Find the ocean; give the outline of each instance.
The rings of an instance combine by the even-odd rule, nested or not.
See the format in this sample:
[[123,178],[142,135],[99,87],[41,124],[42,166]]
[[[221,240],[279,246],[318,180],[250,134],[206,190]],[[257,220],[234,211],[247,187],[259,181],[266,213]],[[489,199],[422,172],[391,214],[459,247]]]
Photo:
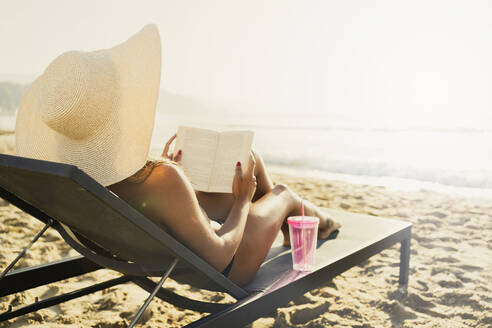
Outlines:
[[346,118],[310,115],[288,114],[277,115],[273,114],[239,115],[210,112],[206,115],[200,113],[181,115],[158,112],[151,147],[153,153],[160,153],[165,142],[176,130],[179,125],[184,125],[221,130],[250,130],[255,131],[254,148],[261,153],[266,163],[278,167],[286,167],[300,171],[322,172],[353,176],[379,178],[394,178],[423,183],[473,189],[477,192],[489,192],[492,187],[492,128],[451,128],[393,127],[369,125]]
[[[261,154],[267,164],[281,171],[339,179],[362,183],[420,187],[435,189],[448,186],[457,190],[469,190],[464,193],[475,196],[492,195],[492,123],[490,127],[430,128],[368,124],[361,120],[357,121],[349,117],[309,114],[298,114],[286,113],[280,114],[268,113],[247,115],[218,110],[212,110],[198,106],[186,111],[181,111],[182,107],[169,111],[161,105],[156,114],[155,125],[151,145],[151,153],[160,154],[167,139],[182,125],[220,130],[251,130],[255,132],[253,147]],[[0,118],[0,129],[13,130],[16,117],[3,115]]]

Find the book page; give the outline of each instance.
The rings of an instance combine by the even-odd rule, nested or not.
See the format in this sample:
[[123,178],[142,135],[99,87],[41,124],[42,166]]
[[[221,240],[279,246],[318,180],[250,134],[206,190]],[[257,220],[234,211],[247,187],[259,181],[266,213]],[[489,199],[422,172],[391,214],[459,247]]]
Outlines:
[[188,178],[189,178],[194,189],[202,191],[207,191],[209,186],[211,176],[218,142],[219,133],[215,131],[188,127],[179,126],[178,130],[176,144],[174,150],[175,155],[181,148],[182,152],[182,157],[180,163],[183,167]]
[[219,137],[215,162],[210,182],[209,191],[214,192],[223,192],[232,193],[232,184],[235,173],[235,165],[239,160],[243,166],[243,172],[246,172],[249,161],[249,156],[253,139],[253,132],[249,131],[232,131],[221,133]]

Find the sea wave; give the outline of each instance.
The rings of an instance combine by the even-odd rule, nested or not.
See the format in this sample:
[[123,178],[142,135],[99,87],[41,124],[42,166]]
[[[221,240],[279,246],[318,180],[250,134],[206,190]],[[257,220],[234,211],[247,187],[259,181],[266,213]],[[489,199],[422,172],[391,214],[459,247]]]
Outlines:
[[310,169],[344,174],[374,177],[389,177],[402,178],[442,184],[452,186],[478,188],[492,188],[492,169],[488,170],[484,169],[478,170],[460,170],[433,168],[427,168],[397,165],[389,162],[331,158],[329,161],[322,161],[311,158],[307,158],[300,153],[297,157],[294,153],[289,156],[276,156],[264,152],[263,157],[267,164],[287,166],[303,169]]

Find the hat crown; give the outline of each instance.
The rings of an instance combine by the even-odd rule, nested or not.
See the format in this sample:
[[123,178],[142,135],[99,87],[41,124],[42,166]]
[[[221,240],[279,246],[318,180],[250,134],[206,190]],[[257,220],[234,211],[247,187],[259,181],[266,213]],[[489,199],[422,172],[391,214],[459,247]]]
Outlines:
[[43,81],[42,96],[38,101],[40,116],[44,123],[54,130],[72,139],[83,139],[97,132],[109,118],[118,100],[118,80],[117,71],[110,57],[102,52],[87,52],[71,51],[61,55],[48,66],[42,76]]
[[55,58],[42,74],[27,89],[18,108],[15,132],[16,153],[21,156],[75,165],[102,185],[107,186],[129,177],[144,166],[149,151],[159,90],[161,70],[161,44],[158,28],[154,25],[148,25],[127,40],[111,48],[89,52],[72,51]]

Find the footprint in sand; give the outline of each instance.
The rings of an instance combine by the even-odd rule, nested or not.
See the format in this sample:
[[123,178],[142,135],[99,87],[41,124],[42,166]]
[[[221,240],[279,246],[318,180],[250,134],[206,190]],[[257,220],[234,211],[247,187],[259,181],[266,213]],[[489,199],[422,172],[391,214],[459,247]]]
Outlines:
[[420,296],[416,294],[409,294],[405,300],[404,304],[414,309],[425,308],[430,308],[435,307],[435,304],[430,301],[425,300]]
[[407,319],[413,319],[417,318],[417,315],[412,311],[405,308],[405,306],[398,301],[396,300],[390,302],[386,301],[383,301],[381,305],[381,310],[389,314],[392,319],[392,321],[401,322],[402,322]]
[[453,273],[454,275],[459,274],[464,272],[459,269],[446,267],[433,267],[431,271],[431,275],[433,276],[437,274],[444,273]]
[[79,282],[85,282],[93,284],[93,282],[98,281],[98,279],[92,274],[88,274],[90,275],[83,275],[76,277],[72,278],[76,281]]
[[432,224],[436,226],[436,227],[440,227],[442,224],[443,223],[439,220],[431,218],[424,218],[419,220],[419,224]]
[[455,252],[459,250],[455,248],[450,246],[441,246],[439,247],[446,251],[453,252]]
[[418,308],[420,309],[415,309],[416,312],[423,313],[429,315],[430,317],[439,318],[448,318],[448,315],[440,313],[441,312],[436,311],[426,308]]
[[434,239],[423,236],[417,235],[413,235],[412,238],[421,244],[431,243]]
[[403,303],[412,309],[417,312],[423,313],[431,316],[434,317],[446,318],[447,316],[431,309],[435,307],[436,306],[433,302],[425,300],[421,297],[419,295],[413,294],[409,294]]
[[428,216],[432,216],[436,217],[440,219],[444,218],[448,215],[444,213],[439,211],[433,211],[435,212],[427,213]]
[[422,233],[429,234],[434,234],[434,232],[438,231],[438,227],[436,225],[432,224],[425,223],[427,224],[420,224],[419,222],[419,229]]
[[481,231],[484,228],[482,227],[477,225],[471,224],[468,224],[464,225],[464,229],[465,228],[469,230]]
[[481,267],[470,265],[459,265],[457,267],[466,271],[472,272],[477,271],[481,271],[484,269]]
[[410,217],[407,213],[397,212],[393,215],[400,218],[406,219]]
[[447,257],[435,258],[435,261],[439,262],[450,263],[457,263],[461,261],[451,256],[449,256]]
[[442,280],[438,282],[439,285],[444,288],[460,288],[464,286],[460,281],[456,280]]
[[418,283],[420,287],[418,289],[422,290],[423,291],[428,291],[429,289],[429,288],[426,282],[419,280],[415,281]]
[[474,299],[472,299],[473,295],[472,293],[460,293],[455,291],[453,292],[449,292],[444,294],[439,297],[439,303],[445,305],[449,306],[458,307],[469,306],[476,311],[485,311],[484,306]]
[[347,318],[360,320],[362,319],[362,315],[360,313],[353,309],[348,307],[337,310],[334,310],[330,312],[336,314],[339,316],[343,318]]
[[[125,319],[128,321],[132,320],[138,312],[138,308],[136,306],[134,309],[126,311],[121,312],[119,315],[120,318]],[[154,314],[152,310],[148,308],[143,312],[142,316],[139,321],[139,324],[143,324],[150,320]],[[102,327],[107,328],[111,328],[109,327],[115,328],[126,327],[127,325],[124,321],[121,325],[117,322],[116,324],[112,325],[106,322],[107,326],[101,326]],[[100,327],[99,323],[97,327]]]
[[60,289],[58,286],[50,286],[40,297],[40,299],[44,299],[55,296],[56,295],[59,293]]
[[330,303],[326,302],[321,304],[316,305],[300,306],[296,309],[290,313],[290,322],[296,325],[304,324],[308,322],[317,318],[323,314],[329,311]]
[[120,301],[116,295],[112,294],[106,294],[94,303],[98,305],[97,309],[101,311],[102,310],[109,310],[114,308],[119,302]]
[[341,208],[345,210],[347,210],[351,208],[351,205],[347,203],[343,202],[341,204],[340,202],[340,206],[339,204],[340,208]]
[[451,237],[439,237],[438,240],[444,242],[456,243],[460,243],[461,241],[460,239]]
[[470,221],[470,218],[466,217],[458,217],[460,218],[456,218],[449,221],[450,224],[454,225],[461,226]]
[[468,283],[473,281],[474,280],[465,276],[465,273],[455,272],[454,274],[458,280],[459,278],[459,280],[464,283]]
[[13,217],[12,218],[8,218],[4,220],[4,225],[14,227],[27,227],[27,223],[18,219],[19,218]]
[[472,313],[464,312],[462,313],[457,313],[456,315],[460,317],[465,320],[472,320],[476,322],[478,318],[474,315]]
[[[372,266],[365,267],[361,272],[364,274],[375,273],[379,273],[375,271],[379,269],[380,269],[387,266],[388,265],[370,265]],[[399,266],[399,263],[396,264]],[[391,263],[390,266],[393,266]]]

